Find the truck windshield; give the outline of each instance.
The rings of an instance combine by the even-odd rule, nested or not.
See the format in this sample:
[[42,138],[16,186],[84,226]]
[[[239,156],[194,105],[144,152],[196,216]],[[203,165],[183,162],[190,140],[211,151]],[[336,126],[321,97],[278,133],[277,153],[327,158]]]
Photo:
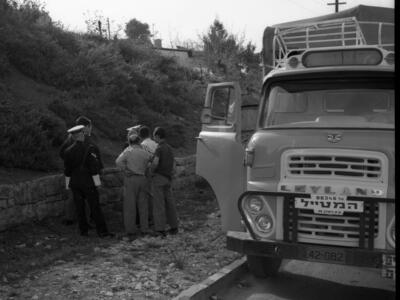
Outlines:
[[301,81],[279,82],[272,85],[264,95],[263,111],[260,125],[264,128],[277,128],[281,127],[302,128],[327,127],[344,128],[394,128],[394,90],[389,81],[374,81],[370,80],[365,82],[358,81],[353,84],[350,78],[347,82],[341,81],[322,82],[310,81]]

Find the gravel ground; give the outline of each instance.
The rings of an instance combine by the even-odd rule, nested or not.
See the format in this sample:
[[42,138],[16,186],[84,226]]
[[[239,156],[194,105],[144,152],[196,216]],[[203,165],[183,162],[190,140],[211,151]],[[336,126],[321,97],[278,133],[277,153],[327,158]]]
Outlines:
[[[220,227],[220,220],[216,202],[211,191],[207,188],[201,189],[191,185],[184,190],[174,191],[180,219],[180,233],[165,238],[143,237],[130,241],[119,237],[102,239],[96,237],[93,230],[88,238],[80,237],[77,233],[76,225],[66,226],[60,224],[60,219],[47,219],[43,221],[20,226],[0,233],[0,299],[171,299],[185,289],[203,280],[240,256],[225,248],[225,236]],[[104,210],[110,229],[118,235],[123,233],[121,207],[115,206]]]

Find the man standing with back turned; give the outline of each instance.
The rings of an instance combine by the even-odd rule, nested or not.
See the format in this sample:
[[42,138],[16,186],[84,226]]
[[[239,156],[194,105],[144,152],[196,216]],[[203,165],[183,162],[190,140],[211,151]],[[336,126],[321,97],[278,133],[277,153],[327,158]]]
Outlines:
[[[85,136],[85,144],[89,145],[90,144],[92,145],[93,149],[96,153],[97,158],[99,163],[99,168],[103,170],[103,164],[98,147],[94,143],[91,137],[92,127],[91,120],[84,116],[80,116],[75,120],[75,125],[84,125],[83,131]],[[66,207],[66,217],[64,221],[63,219],[63,224],[68,225],[72,225],[74,222],[76,208],[72,199],[68,201]],[[65,154],[65,150],[70,147],[74,142],[70,133],[68,137],[60,147],[59,154],[63,161],[64,160]],[[87,211],[87,216],[91,224],[93,224],[93,219],[90,213],[89,207],[86,206],[89,211]]]
[[153,209],[154,227],[157,232],[163,236],[166,236],[166,223],[168,223],[170,227],[168,234],[178,234],[178,223],[176,206],[175,201],[171,196],[171,183],[174,170],[174,158],[172,149],[166,142],[166,133],[164,129],[160,127],[156,127],[153,134],[154,140],[159,144],[154,155],[153,163],[154,172],[152,180],[153,192]]
[[99,175],[100,171],[100,166],[95,149],[91,144],[85,143],[85,136],[83,131],[84,125],[78,125],[68,130],[74,142],[74,143],[64,151],[64,173],[66,177],[66,188],[72,190],[74,203],[76,208],[80,232],[81,236],[88,236],[88,230],[89,228],[85,212],[85,199],[87,200],[90,208],[92,217],[96,225],[97,234],[101,237],[113,236],[108,231],[99,202],[99,196],[97,188],[101,184]]
[[123,211],[123,215],[125,230],[129,238],[135,238],[138,233],[136,225],[136,216],[137,218],[136,208],[139,212],[140,228],[142,234],[150,234],[148,222],[148,202],[146,197],[147,187],[147,180],[145,176],[146,168],[151,157],[151,154],[149,153],[140,146],[141,139],[136,133],[132,133],[128,139],[130,146],[125,149],[118,157],[116,160],[116,164],[124,173],[124,190]]

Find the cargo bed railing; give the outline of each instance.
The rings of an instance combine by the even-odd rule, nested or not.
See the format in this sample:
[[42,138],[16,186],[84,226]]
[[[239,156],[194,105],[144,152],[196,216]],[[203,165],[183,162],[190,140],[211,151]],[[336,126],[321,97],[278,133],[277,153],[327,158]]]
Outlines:
[[[294,27],[276,28],[273,41],[273,67],[278,68],[283,67],[287,58],[290,54],[297,53],[313,48],[330,47],[356,46],[371,45],[380,47],[390,51],[394,51],[394,23],[372,22],[357,21],[356,17],[338,19],[309,23]],[[390,38],[382,36],[384,29]]]

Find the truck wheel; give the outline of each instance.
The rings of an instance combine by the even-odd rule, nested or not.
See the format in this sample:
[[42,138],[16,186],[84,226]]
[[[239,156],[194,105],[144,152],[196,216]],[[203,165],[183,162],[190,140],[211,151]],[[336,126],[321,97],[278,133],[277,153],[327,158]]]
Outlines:
[[247,255],[247,264],[249,268],[250,271],[254,276],[263,278],[276,276],[279,270],[282,260],[281,258],[276,258],[260,256]]

